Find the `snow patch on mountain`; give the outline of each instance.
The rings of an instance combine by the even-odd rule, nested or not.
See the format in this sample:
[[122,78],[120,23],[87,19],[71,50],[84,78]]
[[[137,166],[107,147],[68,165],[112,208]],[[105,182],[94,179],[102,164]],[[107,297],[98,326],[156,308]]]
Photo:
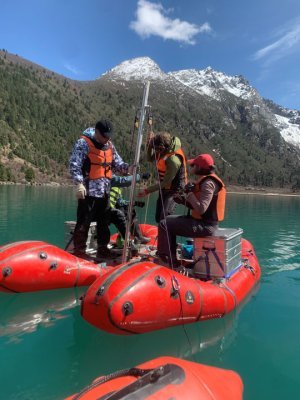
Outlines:
[[221,92],[228,92],[237,97],[247,100],[257,96],[257,91],[249,85],[246,79],[242,76],[229,76],[214,70],[210,67],[203,70],[199,70],[193,69],[170,72],[169,75],[173,77],[185,85],[193,89],[199,93],[207,95],[215,99],[221,101]]
[[110,78],[122,79],[127,81],[134,80],[139,80],[144,81],[145,79],[150,80],[161,80],[167,78],[167,76],[151,58],[147,57],[140,57],[125,61],[108,71],[101,76],[106,76]]
[[298,124],[292,123],[290,119],[287,117],[282,116],[277,114],[275,114],[276,120],[277,121],[275,125],[280,131],[280,132],[282,136],[285,141],[296,146],[300,148],[300,127]]

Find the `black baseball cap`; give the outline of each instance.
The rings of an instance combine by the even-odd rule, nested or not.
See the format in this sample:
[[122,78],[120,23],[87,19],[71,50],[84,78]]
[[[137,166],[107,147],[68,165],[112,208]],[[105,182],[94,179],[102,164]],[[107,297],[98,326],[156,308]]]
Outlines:
[[110,139],[113,135],[113,128],[112,123],[108,120],[101,120],[96,123],[95,127],[101,134],[103,136]]

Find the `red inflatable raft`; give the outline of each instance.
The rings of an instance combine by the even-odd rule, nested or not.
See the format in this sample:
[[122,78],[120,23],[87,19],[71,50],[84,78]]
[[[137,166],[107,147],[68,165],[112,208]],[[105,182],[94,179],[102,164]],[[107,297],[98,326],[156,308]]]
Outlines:
[[142,333],[178,325],[215,318],[219,318],[230,312],[239,305],[251,291],[260,278],[260,268],[252,245],[246,240],[242,238],[242,254],[243,264],[227,279],[221,279],[206,281],[185,276],[168,268],[156,264],[150,261],[132,261],[121,265],[103,277],[99,278],[91,285],[83,299],[81,311],[83,318],[96,327],[111,333],[120,334],[131,334]]
[[[100,259],[101,265],[96,265],[96,259],[91,255],[88,260],[76,257],[68,252],[61,249],[53,245],[40,241],[24,241],[8,244],[0,247],[0,291],[17,293],[20,292],[29,292],[64,288],[68,288],[76,286],[87,286],[94,282],[97,278],[105,274],[115,266],[121,263],[122,257],[122,250],[117,251],[114,259]],[[157,226],[142,224],[140,226],[143,235],[150,237],[151,239],[147,246],[141,246],[141,250],[148,252],[149,246],[155,246],[157,237]],[[117,234],[111,236],[111,243],[113,247],[116,240]]]
[[193,400],[242,400],[243,384],[239,375],[233,371],[221,369],[171,357],[162,357],[143,363],[135,368],[119,371],[110,375],[98,378],[90,385],[77,394],[67,398],[66,400],[107,400],[111,399],[162,400],[178,399]]
[[78,258],[55,246],[41,241],[25,241],[13,243],[0,247],[0,291],[9,292],[29,292],[62,288],[68,288],[76,286],[87,286],[94,282],[97,278],[103,276],[112,268],[99,266],[91,262]]

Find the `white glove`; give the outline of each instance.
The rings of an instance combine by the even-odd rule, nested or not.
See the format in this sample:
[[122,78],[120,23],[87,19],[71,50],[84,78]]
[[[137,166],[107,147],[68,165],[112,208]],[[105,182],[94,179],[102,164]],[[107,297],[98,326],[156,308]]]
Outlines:
[[76,198],[77,197],[79,199],[84,199],[86,195],[86,190],[85,186],[81,183],[80,182],[77,186]]
[[128,167],[128,173],[129,175],[133,175],[134,167],[135,166],[131,165]]

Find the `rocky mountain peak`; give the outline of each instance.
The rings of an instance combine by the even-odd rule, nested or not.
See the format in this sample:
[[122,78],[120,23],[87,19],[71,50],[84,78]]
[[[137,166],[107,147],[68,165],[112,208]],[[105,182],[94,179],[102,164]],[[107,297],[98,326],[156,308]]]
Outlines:
[[167,77],[167,76],[160,68],[151,58],[147,57],[139,57],[129,60],[125,61],[103,74],[102,76],[114,79],[115,77],[116,79],[120,78],[127,81],[132,80],[141,80],[150,79],[148,80],[163,79]]
[[257,96],[257,92],[242,75],[230,76],[215,70],[211,67],[208,67],[203,70],[189,69],[168,73],[183,84],[192,88],[201,94],[205,94],[219,101],[222,100],[221,92],[228,92],[237,97],[248,100]]
[[280,131],[281,135],[285,141],[294,145],[300,148],[300,116],[298,111],[287,110],[279,106],[273,105],[262,98],[254,87],[253,88],[244,76],[240,75],[231,76],[219,71],[215,70],[210,66],[202,70],[194,69],[188,69],[165,73],[160,68],[150,57],[140,57],[125,61],[105,73],[101,76],[111,80],[124,81],[144,81],[148,80],[161,82],[168,90],[171,86],[175,91],[180,92],[184,86],[187,90],[202,96],[205,95],[221,103],[227,101],[228,96],[235,96],[237,101],[242,100],[248,102],[247,113],[253,113],[251,118],[257,119],[259,115]]

